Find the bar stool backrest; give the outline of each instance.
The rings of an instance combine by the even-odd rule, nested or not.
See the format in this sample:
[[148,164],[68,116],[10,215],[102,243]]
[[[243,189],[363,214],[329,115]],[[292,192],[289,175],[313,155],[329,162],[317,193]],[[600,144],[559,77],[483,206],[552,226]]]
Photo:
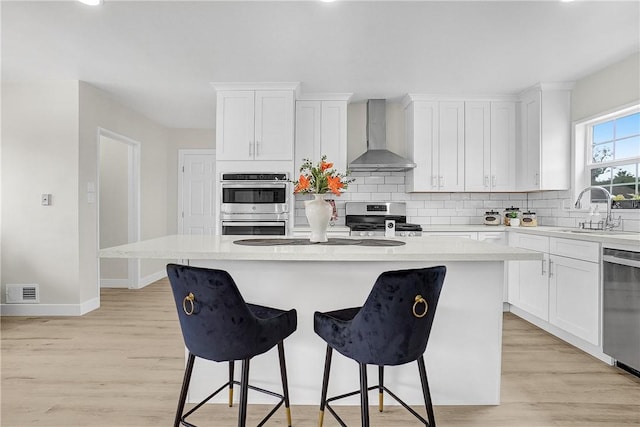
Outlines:
[[[168,264],[167,271],[174,297],[184,341],[187,349],[197,357],[215,361],[241,360],[263,352],[259,348],[259,330],[258,321],[245,302],[231,276],[226,271],[173,264]],[[193,294],[193,299],[189,300],[189,294]]]
[[376,281],[366,301],[351,323],[351,340],[359,345],[350,346],[353,353],[350,357],[361,363],[380,365],[399,365],[414,361],[425,352],[444,280],[446,272],[446,266],[438,266],[429,268],[392,271],[382,273]]

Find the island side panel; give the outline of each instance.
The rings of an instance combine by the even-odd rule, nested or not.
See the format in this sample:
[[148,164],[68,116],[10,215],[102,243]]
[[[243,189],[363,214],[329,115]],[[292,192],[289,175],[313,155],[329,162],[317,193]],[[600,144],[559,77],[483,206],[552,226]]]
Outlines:
[[[425,358],[433,400],[435,405],[494,405],[500,403],[502,317],[503,262],[455,262],[441,263],[409,262],[361,262],[235,261],[191,260],[190,265],[223,269],[230,273],[248,302],[286,309],[295,308],[298,312],[298,330],[284,342],[292,404],[316,405],[319,401],[326,344],[313,332],[313,313],[363,305],[379,273],[390,270],[447,265],[447,273]],[[413,363],[398,367],[386,367],[384,384],[413,406],[423,404],[417,365]],[[213,387],[226,381],[227,365],[204,361],[197,361],[189,393],[189,402],[197,402],[209,394]],[[334,353],[328,394],[334,395],[355,390],[360,386],[356,362]],[[250,377],[253,385],[281,391],[276,350],[252,359]],[[273,398],[250,392],[249,403],[270,403]],[[377,367],[369,367],[369,385],[377,384]],[[339,403],[358,405],[360,399],[356,396]],[[214,402],[225,403],[227,395],[223,393]],[[390,397],[387,403],[395,404]]]

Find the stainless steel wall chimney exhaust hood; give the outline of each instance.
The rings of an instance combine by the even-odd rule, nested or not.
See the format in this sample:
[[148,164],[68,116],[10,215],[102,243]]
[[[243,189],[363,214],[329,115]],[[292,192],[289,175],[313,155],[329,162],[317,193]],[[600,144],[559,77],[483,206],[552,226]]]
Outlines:
[[416,167],[415,163],[396,154],[390,151],[386,147],[386,99],[369,99],[367,102],[367,151],[350,163],[349,168],[353,172],[396,171],[404,171]]

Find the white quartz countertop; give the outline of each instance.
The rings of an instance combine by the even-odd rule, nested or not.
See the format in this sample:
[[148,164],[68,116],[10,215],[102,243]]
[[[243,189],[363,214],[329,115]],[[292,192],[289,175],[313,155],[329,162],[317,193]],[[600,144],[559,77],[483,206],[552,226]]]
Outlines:
[[541,253],[462,238],[429,236],[428,238],[419,238],[413,237],[392,239],[406,242],[404,246],[376,247],[355,245],[349,246],[315,245],[267,246],[244,246],[233,244],[234,240],[261,237],[259,236],[205,236],[172,235],[100,250],[100,258],[183,259],[242,260],[269,261],[407,261],[435,261],[439,262],[460,261],[497,261],[520,260],[542,260]]
[[544,226],[528,227],[515,227],[500,225],[496,226],[488,225],[439,225],[431,226],[427,225],[423,226],[423,233],[438,232],[514,232],[572,239],[579,240],[590,241],[605,244],[613,244],[636,245],[640,246],[640,233],[628,231],[598,231],[582,230],[578,228]]

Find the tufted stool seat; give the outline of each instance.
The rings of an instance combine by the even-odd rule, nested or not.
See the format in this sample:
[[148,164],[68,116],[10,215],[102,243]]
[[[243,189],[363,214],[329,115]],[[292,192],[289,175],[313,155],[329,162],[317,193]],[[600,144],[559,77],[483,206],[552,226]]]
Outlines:
[[[346,425],[328,403],[342,398],[360,394],[362,426],[369,427],[368,390],[379,389],[379,410],[383,412],[383,395],[385,391],[427,426],[436,427],[423,356],[425,352],[446,272],[445,266],[384,272],[378,277],[363,307],[349,308],[324,313],[314,312],[314,330],[327,344],[320,408],[319,426],[322,426],[325,406],[341,425]],[[428,420],[417,413],[384,386],[384,366],[396,366],[417,361]],[[334,349],[343,355],[358,362],[360,369],[360,390],[327,399],[327,392],[332,354]],[[378,366],[379,385],[367,387],[367,364]]]
[[[296,310],[284,310],[246,303],[242,297],[234,281],[226,271],[173,264],[168,264],[167,271],[173,293],[183,336],[188,355],[183,382],[173,427],[181,425],[194,426],[185,419],[225,388],[229,387],[229,407],[233,404],[233,385],[240,385],[240,402],[238,425],[242,427],[246,425],[248,388],[280,398],[279,401],[259,425],[263,425],[284,403],[287,417],[287,425],[291,426],[290,408],[283,340],[297,329],[297,317]],[[223,385],[186,413],[183,413],[194,363],[196,357],[217,362],[229,362],[229,381]],[[266,352],[276,346],[278,347],[283,393],[279,394],[249,385],[249,366],[251,358]],[[234,363],[237,359],[242,361],[242,369],[240,382],[234,380]]]

